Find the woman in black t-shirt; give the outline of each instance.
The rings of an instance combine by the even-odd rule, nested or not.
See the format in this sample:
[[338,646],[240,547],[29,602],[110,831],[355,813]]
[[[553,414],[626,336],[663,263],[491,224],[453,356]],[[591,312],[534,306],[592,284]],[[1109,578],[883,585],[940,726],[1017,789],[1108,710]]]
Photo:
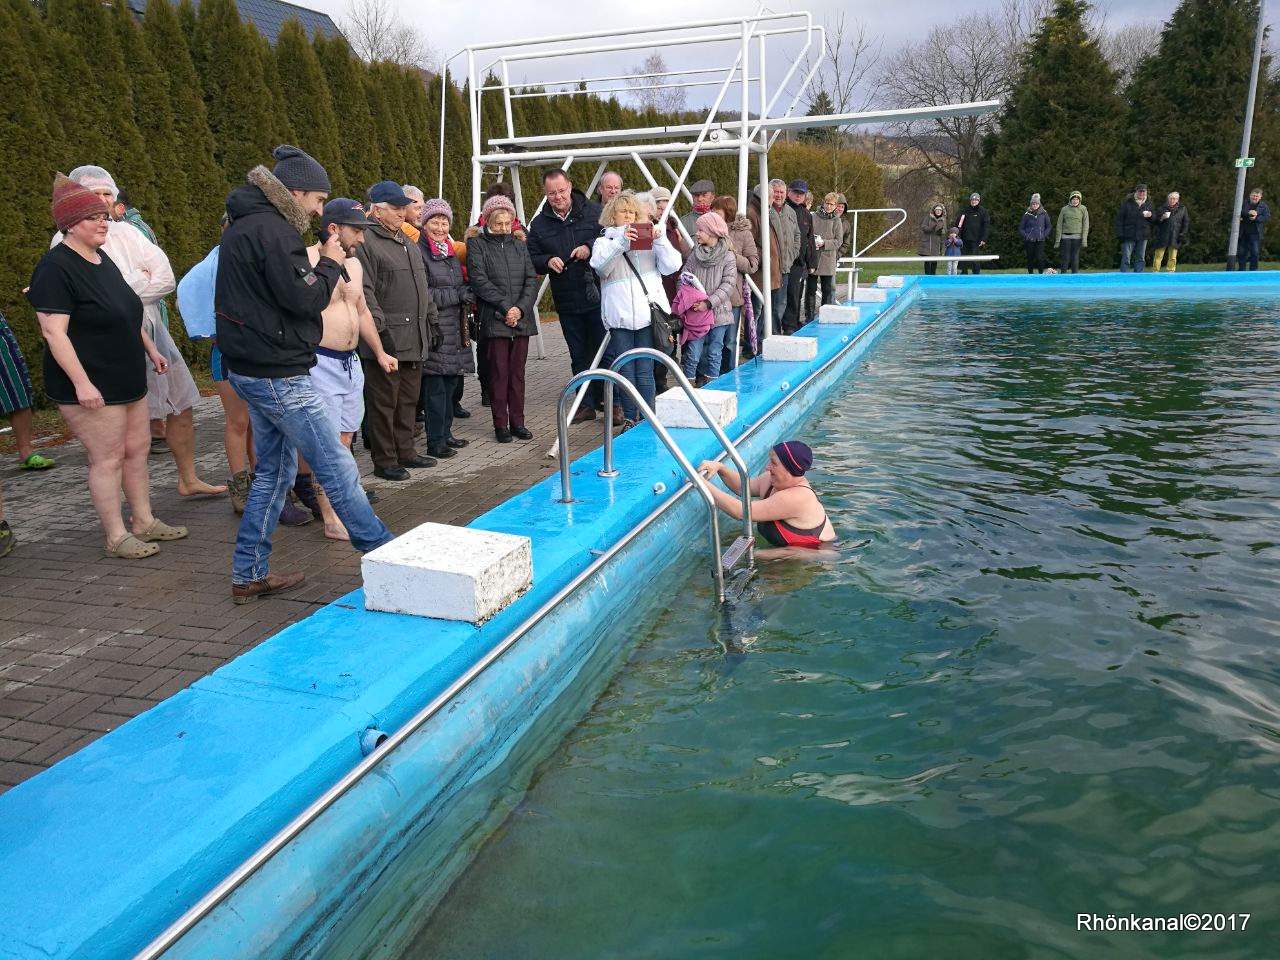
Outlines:
[[[37,314],[45,341],[44,365],[45,387],[88,455],[90,493],[105,534],[108,555],[133,560],[158,553],[157,541],[180,539],[188,534],[186,528],[169,526],[151,515],[147,461],[150,445],[145,362],[149,356],[158,373],[164,373],[168,363],[142,330],[142,303],[101,248],[108,235],[108,212],[103,199],[59,174],[54,186],[52,213],[65,239],[42,257],[33,273],[27,295]],[[122,487],[131,509],[132,531],[123,522],[120,497]]]

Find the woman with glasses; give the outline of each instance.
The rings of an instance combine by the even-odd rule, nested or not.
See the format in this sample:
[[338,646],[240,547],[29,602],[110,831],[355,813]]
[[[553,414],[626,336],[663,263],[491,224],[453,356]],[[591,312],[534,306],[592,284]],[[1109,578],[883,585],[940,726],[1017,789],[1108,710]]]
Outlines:
[[[105,536],[108,556],[136,560],[159,552],[156,542],[184,538],[188,530],[160,522],[151,512],[147,463],[150,446],[146,364],[149,358],[157,373],[163,374],[169,365],[143,330],[143,302],[125,281],[117,265],[101,249],[108,236],[108,210],[104,199],[60,174],[54,183],[52,215],[64,238],[40,258],[26,294],[36,312],[45,341],[44,364],[45,389],[85,448],[88,457],[90,494]],[[131,526],[124,525],[120,498],[122,489],[131,509]]]

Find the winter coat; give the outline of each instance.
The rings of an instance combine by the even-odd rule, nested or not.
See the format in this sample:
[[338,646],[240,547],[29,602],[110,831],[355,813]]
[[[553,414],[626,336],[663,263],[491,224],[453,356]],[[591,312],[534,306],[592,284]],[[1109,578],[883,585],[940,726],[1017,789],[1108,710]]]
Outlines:
[[[564,313],[583,313],[598,309],[600,304],[599,281],[586,260],[571,259],[570,254],[574,248],[585,245],[589,250],[600,232],[599,221],[600,207],[587,199],[581,191],[573,189],[569,213],[563,219],[545,205],[531,223],[528,233],[528,251],[535,270],[540,274],[548,275],[551,292],[557,310]],[[566,266],[559,274],[550,270],[546,264],[552,257],[559,257]]]
[[442,255],[434,250],[424,230],[418,241],[428,279],[430,294],[436,307],[441,338],[438,348],[432,352],[423,364],[423,375],[456,376],[474,372],[474,364],[467,334],[467,315],[475,303],[475,295],[464,276],[463,266],[450,242],[450,253]]
[[[769,217],[770,244],[767,285],[762,262],[758,264],[757,270],[753,272],[752,279],[760,291],[765,292],[778,289],[781,285],[781,246],[777,228],[779,223],[776,217]],[[761,228],[760,199],[754,194],[748,198],[747,218],[751,226],[752,235],[758,250],[763,251]]]
[[[315,363],[316,349],[323,335],[322,312],[327,306],[341,274],[342,264],[323,256],[313,268],[301,235],[310,227],[310,216],[266,167],[258,166],[248,174],[247,183],[231,191],[225,205],[232,222],[222,234],[215,287],[216,339],[228,369],[245,377],[281,378],[305,375]],[[140,235],[136,229],[123,223],[121,227]]]
[[[682,263],[684,258],[691,248],[680,233],[678,218],[671,216],[665,220],[665,228],[668,240],[679,253]],[[664,274],[661,281],[669,303],[676,294],[679,283],[680,271],[676,271]]]
[[1029,207],[1023,214],[1019,227],[1019,232],[1023,240],[1029,242],[1042,242],[1048,239],[1052,231],[1052,222],[1046,210],[1042,206],[1034,212]]
[[785,201],[780,210],[774,210],[770,204],[769,219],[778,218],[777,232],[779,237],[779,265],[783,274],[788,274],[800,251],[800,234],[796,212],[789,202]]
[[788,198],[785,202],[785,206],[791,208],[795,215],[797,224],[797,248],[796,261],[808,270],[812,270],[816,267],[818,251],[813,242],[813,214],[802,204],[797,204]]
[[[1122,241],[1138,241],[1147,239],[1150,224],[1154,218],[1154,211],[1149,197],[1139,204],[1131,193],[1121,204],[1117,214],[1115,227],[1118,238]],[[1144,211],[1152,214],[1151,219],[1142,215]]]
[[[365,232],[365,239],[354,251],[364,270],[363,286],[366,302],[373,317],[385,351],[403,362],[421,362],[430,354],[430,342],[438,336],[437,308],[430,294],[425,265],[418,246],[410,243],[406,235],[399,231],[393,232],[375,221]],[[358,348],[362,359],[371,362],[375,359],[373,349],[362,341]]]
[[760,257],[752,231],[752,222],[746,217],[738,215],[729,226],[729,241],[733,254],[738,276],[731,298],[731,305],[736,308],[743,305],[744,278],[756,273],[759,267]]
[[843,222],[836,213],[827,214],[825,210],[819,209],[813,213],[812,222],[815,236],[821,236],[824,242],[822,248],[818,250],[815,264],[818,276],[831,276],[835,275],[839,249],[843,241]]
[[931,208],[922,219],[919,228],[921,236],[917,249],[917,254],[921,256],[940,256],[944,254],[943,248],[948,227],[945,209],[941,216],[934,216]]
[[[1188,239],[1189,227],[1189,215],[1185,205],[1180,202],[1172,208],[1166,203],[1157,209],[1153,218],[1152,244],[1157,248],[1167,248],[1178,249],[1185,245]],[[1166,211],[1170,216],[1165,218]]]
[[[1265,225],[1270,217],[1269,207],[1264,199],[1255,204],[1246,199],[1241,211],[1241,218],[1240,237],[1249,239],[1256,237],[1261,239],[1265,229]],[[1257,219],[1248,217],[1251,210],[1257,210]]]
[[965,244],[975,245],[984,242],[988,239],[990,227],[990,214],[980,203],[977,207],[966,205],[960,213],[955,224],[959,229],[959,236]]
[[732,298],[735,288],[740,288],[740,275],[737,269],[735,256],[727,240],[723,240],[724,248],[720,256],[710,263],[704,263],[699,259],[697,246],[686,256],[683,269],[698,279],[706,293],[714,314],[713,327],[733,324]]
[[[590,264],[601,280],[601,318],[606,329],[641,330],[651,324],[649,301],[669,311],[670,304],[662,283],[662,275],[679,271],[682,261],[679,253],[664,233],[655,233],[651,249],[632,251],[623,226],[607,227],[594,243]],[[641,280],[627,264],[628,259]]]
[[1073,206],[1069,203],[1061,208],[1057,220],[1055,232],[1055,246],[1060,246],[1061,239],[1082,239],[1082,247],[1087,247],[1088,237],[1090,226],[1090,217],[1087,207],[1082,203],[1077,206]]
[[[466,257],[468,278],[476,299],[477,324],[484,338],[532,336],[538,332],[533,313],[538,291],[537,275],[528,252],[527,244],[513,235],[497,235],[484,231],[472,238],[468,244]],[[518,307],[522,313],[515,327],[508,327],[505,322],[506,312],[512,307]]]

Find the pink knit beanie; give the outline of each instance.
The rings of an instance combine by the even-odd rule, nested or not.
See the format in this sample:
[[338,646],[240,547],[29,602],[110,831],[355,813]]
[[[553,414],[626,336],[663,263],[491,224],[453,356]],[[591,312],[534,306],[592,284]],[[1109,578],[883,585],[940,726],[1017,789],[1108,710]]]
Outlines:
[[727,224],[721,214],[712,211],[697,217],[695,228],[718,238],[727,238],[729,233]]
[[509,211],[514,221],[516,217],[516,213],[514,205],[511,200],[500,194],[487,198],[482,207],[481,215],[487,220],[491,213],[496,210],[505,210]]
[[448,202],[440,198],[434,198],[428,200],[424,203],[421,222],[425,224],[427,220],[434,216],[445,216],[451,224],[453,221],[453,213],[451,207]]

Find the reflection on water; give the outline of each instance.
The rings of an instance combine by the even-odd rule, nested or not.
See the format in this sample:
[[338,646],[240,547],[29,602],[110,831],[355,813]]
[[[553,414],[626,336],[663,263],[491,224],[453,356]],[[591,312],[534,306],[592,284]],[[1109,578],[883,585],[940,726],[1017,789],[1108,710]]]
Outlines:
[[[768,563],[732,611],[712,613],[701,558],[691,561],[688,588],[649,629],[632,661],[542,770],[523,806],[487,846],[406,956],[415,958],[810,957],[1261,957],[1280,943],[1280,686],[1277,673],[1280,453],[1280,310],[1269,302],[1116,308],[1115,302],[1000,305],[925,304],[887,335],[807,434],[819,457],[814,480],[848,548],[830,564]],[[1188,911],[1253,913],[1246,933],[1112,934],[1076,932],[1076,913],[1166,915]]]

